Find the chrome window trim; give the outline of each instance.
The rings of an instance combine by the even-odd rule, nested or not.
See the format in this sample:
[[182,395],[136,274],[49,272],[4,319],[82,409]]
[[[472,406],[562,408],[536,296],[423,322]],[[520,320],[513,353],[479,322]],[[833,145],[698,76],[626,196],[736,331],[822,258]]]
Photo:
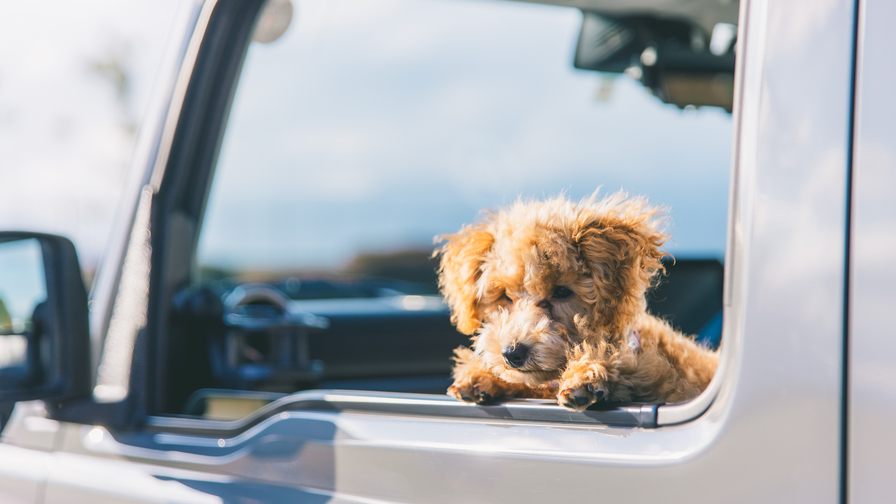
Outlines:
[[116,222],[107,247],[107,255],[101,262],[89,296],[92,355],[94,375],[100,363],[114,304],[118,296],[125,255],[133,231],[137,202],[145,186],[149,184],[154,192],[158,190],[160,180],[167,162],[177,123],[201,43],[206,31],[209,19],[217,0],[195,0],[183,4],[172,33],[184,33],[184,37],[171,45],[168,49],[160,67],[163,72],[155,84],[144,122],[140,129],[135,145],[134,154]]
[[843,415],[843,502],[888,502],[896,492],[896,480],[892,476],[892,468],[896,463],[896,435],[887,426],[896,405],[896,347],[893,337],[891,308],[896,297],[892,287],[896,274],[892,266],[891,253],[896,242],[896,208],[893,203],[896,192],[896,148],[893,141],[896,131],[892,120],[896,105],[889,92],[896,69],[890,51],[896,38],[891,26],[896,16],[896,4],[886,0],[863,0],[858,2],[853,123],[853,136],[848,286]]
[[593,409],[582,412],[569,411],[558,406],[554,401],[528,399],[514,400],[490,406],[482,406],[464,403],[450,397],[427,394],[389,393],[366,391],[351,391],[318,389],[291,394],[262,407],[243,419],[231,421],[210,420],[195,418],[150,416],[146,420],[146,430],[166,433],[225,438],[234,437],[279,414],[295,411],[360,412],[392,414],[425,417],[563,424],[573,424],[585,426],[602,425],[622,427],[656,427],[657,404],[640,404],[609,406],[603,409]]
[[[764,54],[766,2],[741,0],[739,7],[733,115],[733,136],[731,157],[726,255],[724,263],[723,298],[723,325],[719,357],[719,365],[707,389],[693,400],[684,403],[659,406],[657,414],[657,426],[680,424],[700,417],[711,405],[722,389],[723,381],[733,379],[730,375],[736,372],[736,361],[742,329],[745,293],[747,236],[748,220],[753,211],[754,187],[741,181],[740,175],[755,168],[755,155],[758,143],[759,107],[743,108],[744,101],[758,105],[762,81],[762,65]],[[757,41],[747,54],[747,38]],[[751,17],[747,14],[751,8],[760,13]],[[749,72],[744,71],[749,64]]]
[[169,160],[169,156],[189,83],[193,76],[193,70],[213,11],[217,4],[217,0],[207,0],[202,6],[193,33],[187,46],[186,53],[175,83],[171,101],[162,131],[157,155],[151,172],[150,183],[154,192],[158,191]]

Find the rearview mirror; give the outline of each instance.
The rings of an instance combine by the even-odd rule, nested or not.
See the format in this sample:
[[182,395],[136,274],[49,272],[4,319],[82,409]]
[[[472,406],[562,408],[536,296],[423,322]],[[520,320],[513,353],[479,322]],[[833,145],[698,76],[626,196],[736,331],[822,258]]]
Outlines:
[[679,106],[717,106],[731,113],[733,102],[735,61],[736,25],[725,23],[717,23],[711,34],[691,20],[667,19],[645,15],[613,16],[583,10],[583,20],[574,58],[574,68],[610,73],[625,73],[640,82],[662,101]]
[[0,232],[0,404],[22,400],[41,399],[61,401],[88,396],[90,392],[90,359],[87,314],[87,298],[74,245],[66,238],[38,233]]

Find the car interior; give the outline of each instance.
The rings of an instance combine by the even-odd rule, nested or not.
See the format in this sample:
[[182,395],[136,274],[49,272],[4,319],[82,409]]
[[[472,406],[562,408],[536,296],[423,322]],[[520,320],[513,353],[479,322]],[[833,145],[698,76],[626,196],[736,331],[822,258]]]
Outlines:
[[[174,331],[191,337],[176,338],[192,344],[178,352],[185,361],[171,381],[181,386],[173,401],[182,403],[181,414],[231,418],[222,408],[235,408],[238,417],[291,392],[316,388],[330,389],[441,394],[451,385],[452,350],[469,342],[469,338],[453,329],[448,309],[437,293],[435,266],[431,265],[425,270],[400,272],[417,278],[430,275],[429,283],[408,282],[378,275],[378,271],[350,280],[299,280],[291,277],[272,283],[240,283],[228,278],[178,292],[174,302]],[[648,295],[649,310],[711,349],[719,346],[721,335],[723,266],[716,259],[665,260],[666,273]]]

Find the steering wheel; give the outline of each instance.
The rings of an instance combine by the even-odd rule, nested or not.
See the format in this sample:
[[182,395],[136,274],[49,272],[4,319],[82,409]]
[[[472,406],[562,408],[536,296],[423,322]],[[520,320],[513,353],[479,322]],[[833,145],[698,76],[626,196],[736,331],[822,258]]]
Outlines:
[[212,342],[213,368],[223,386],[236,389],[287,392],[313,387],[321,380],[324,370],[323,362],[310,359],[308,339],[310,335],[324,331],[331,325],[327,318],[308,313],[293,310],[291,300],[279,290],[269,284],[251,283],[238,286],[223,296],[223,312],[222,319],[225,329],[220,339]]

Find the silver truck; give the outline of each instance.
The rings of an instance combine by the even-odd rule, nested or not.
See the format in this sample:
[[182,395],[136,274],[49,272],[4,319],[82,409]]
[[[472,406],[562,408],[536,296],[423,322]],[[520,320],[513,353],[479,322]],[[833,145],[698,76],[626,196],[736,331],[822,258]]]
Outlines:
[[[720,369],[703,395],[682,404],[602,404],[583,412],[570,412],[549,401],[522,400],[487,406],[460,403],[444,395],[452,348],[462,342],[437,294],[408,279],[314,280],[288,278],[235,281],[198,270],[197,249],[211,185],[236,89],[251,41],[271,42],[304,16],[303,6],[275,0],[197,0],[186,5],[171,63],[140,131],[126,204],[88,297],[73,244],[63,237],[27,232],[0,231],[0,503],[513,502],[892,502],[896,497],[896,338],[888,323],[896,275],[889,256],[896,246],[896,106],[889,79],[896,77],[896,4],[885,0],[543,0],[582,12],[574,66],[584,72],[625,73],[670,107],[712,106],[732,112],[733,132],[723,281],[720,261],[693,262],[699,271],[718,272],[718,288],[695,307],[714,306],[691,331],[720,346]],[[718,25],[730,35],[709,52],[710,33]],[[526,4],[527,15],[539,16],[549,8]],[[336,294],[302,296],[311,287]]]

